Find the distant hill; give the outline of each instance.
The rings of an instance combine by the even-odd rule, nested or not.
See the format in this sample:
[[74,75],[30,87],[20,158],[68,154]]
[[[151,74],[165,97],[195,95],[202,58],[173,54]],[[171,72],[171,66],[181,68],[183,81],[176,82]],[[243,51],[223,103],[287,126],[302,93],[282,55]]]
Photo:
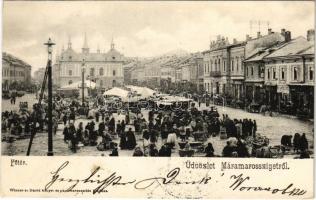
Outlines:
[[190,53],[188,51],[181,49],[174,49],[176,50],[172,50],[166,53],[161,55],[162,56],[180,56],[180,57],[189,55]]
[[136,58],[127,58],[125,62],[124,63],[123,67],[127,69],[129,68],[142,67],[146,65],[152,65],[158,67],[164,67],[168,66],[177,68],[181,65],[186,64],[192,62],[194,58],[202,56],[200,52],[192,53],[190,53],[184,50],[180,49],[175,49],[159,56],[143,58],[142,57]]

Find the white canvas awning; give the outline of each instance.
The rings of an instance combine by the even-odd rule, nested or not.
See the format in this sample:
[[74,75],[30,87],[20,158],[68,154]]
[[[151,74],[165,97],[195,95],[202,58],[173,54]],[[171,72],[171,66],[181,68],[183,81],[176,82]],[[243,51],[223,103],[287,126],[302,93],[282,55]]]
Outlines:
[[127,87],[127,88],[131,89],[131,91],[135,92],[141,96],[142,98],[146,98],[152,96],[156,93],[157,93],[156,91],[146,87],[141,87],[129,85],[125,87]]
[[117,96],[122,98],[123,99],[127,99],[128,97],[129,91],[116,87],[113,88],[108,90],[103,93],[103,95],[112,96]]

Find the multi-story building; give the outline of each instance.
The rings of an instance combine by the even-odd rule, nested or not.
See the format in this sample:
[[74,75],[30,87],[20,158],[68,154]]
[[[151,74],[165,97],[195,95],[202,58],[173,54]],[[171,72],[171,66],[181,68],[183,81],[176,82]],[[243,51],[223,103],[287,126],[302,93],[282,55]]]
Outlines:
[[271,49],[270,54],[264,57],[265,67],[265,78],[266,102],[275,110],[279,110],[282,105],[283,104],[290,101],[294,104],[294,110],[304,108],[308,110],[309,114],[313,114],[314,102],[314,40],[308,36],[309,40],[308,40],[301,36],[291,40],[291,33],[286,30],[285,38],[285,42],[276,49]]
[[192,67],[193,69],[192,64],[191,66],[188,62],[188,64],[184,64],[179,66],[179,68],[181,71],[181,78],[178,80],[181,82],[192,82],[195,80],[192,77],[192,75],[193,75],[193,77],[195,72],[192,73],[194,74],[191,74],[192,70],[193,72]]
[[234,42],[236,43],[228,47],[228,52],[230,63],[230,76],[229,78],[231,79],[230,84],[230,90],[229,94],[237,100],[240,100],[244,95],[244,64],[243,62],[245,58],[245,48],[246,42],[242,42],[237,44],[237,41]]
[[155,88],[160,86],[160,78],[161,76],[160,63],[158,62],[153,61],[153,62],[148,63],[144,65],[145,73],[145,78],[146,82],[150,87]]
[[124,84],[128,84],[126,85],[132,84],[132,73],[138,65],[138,62],[132,62],[130,63],[129,63],[123,66],[124,78]]
[[53,85],[58,87],[62,86],[60,84],[60,65],[56,62],[57,63],[53,64],[52,69],[52,77]]
[[166,65],[162,65],[161,68],[161,80],[167,80],[173,83],[175,82],[175,70],[174,66]]
[[182,68],[181,67],[177,67],[175,70],[175,82],[182,82]]
[[[247,43],[245,47],[246,53],[246,59],[244,62],[244,77],[245,75],[244,84],[244,98],[248,103],[252,102],[253,103],[257,103],[262,104],[265,98],[264,79],[264,63],[263,58],[271,53],[271,50],[276,48],[284,42],[284,36],[279,33],[275,33],[270,29],[268,29],[268,34],[261,37],[260,32],[257,36],[257,38],[252,39],[247,36]],[[285,33],[285,29],[282,29],[281,33]]]
[[[188,58],[183,60],[179,66],[182,67],[182,80],[185,81],[189,82],[193,84],[195,88],[195,91],[198,90],[199,86],[200,83],[203,89],[203,74],[204,76],[203,69],[203,59],[202,55],[198,52],[198,53],[191,54]],[[199,82],[200,79],[198,78],[201,78],[201,83]]]
[[212,41],[210,45],[210,50],[203,52],[204,72],[204,87],[206,92],[214,94],[226,94],[229,83],[229,75],[230,71],[229,66],[229,57],[227,48],[229,45],[228,39],[220,36],[218,36],[216,41]]
[[97,88],[105,88],[105,89],[117,86],[123,85],[124,80],[123,65],[124,56],[116,50],[113,41],[111,43],[110,50],[105,53],[101,53],[99,49],[94,53],[90,52],[87,41],[87,37],[85,35],[84,44],[81,52],[79,53],[73,50],[71,41],[69,40],[67,49],[62,51],[58,61],[59,68],[58,73],[58,81],[59,81],[58,85],[62,86],[77,82],[82,80],[82,70],[84,70],[84,78],[89,79],[96,82]]
[[145,67],[142,65],[136,65],[138,66],[134,68],[131,72],[131,81],[133,85],[137,85],[142,84],[145,82]]
[[204,73],[203,56],[201,55],[197,55],[199,56],[195,59],[197,67],[197,88],[198,92],[203,92],[204,90]]
[[38,70],[34,72],[34,80],[37,82],[35,83],[42,84],[46,69],[47,68],[39,68]]
[[25,62],[9,54],[4,52],[2,55],[2,86],[3,90],[8,90],[10,89],[10,85],[14,83],[14,82],[19,83],[27,83],[27,84],[31,82],[31,66]]
[[244,65],[244,60],[255,55],[263,49],[268,47],[280,41],[284,40],[281,34],[277,33],[273,33],[271,29],[268,29],[268,35],[262,37],[260,32],[257,33],[257,38],[253,39],[249,37],[249,35],[246,36],[246,41],[238,42],[235,38],[232,44],[229,43],[227,38],[219,36],[216,41],[212,41],[210,46],[210,50],[204,52],[204,84],[205,90],[209,93],[225,95],[231,96],[234,99],[239,100],[243,100],[247,91],[245,91],[244,83],[245,75],[248,70]]

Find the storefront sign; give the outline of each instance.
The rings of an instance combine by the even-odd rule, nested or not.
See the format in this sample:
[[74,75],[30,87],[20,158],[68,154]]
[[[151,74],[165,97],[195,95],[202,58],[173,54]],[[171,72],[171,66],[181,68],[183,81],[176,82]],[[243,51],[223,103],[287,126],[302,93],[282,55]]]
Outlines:
[[289,86],[285,85],[277,85],[277,93],[289,94]]

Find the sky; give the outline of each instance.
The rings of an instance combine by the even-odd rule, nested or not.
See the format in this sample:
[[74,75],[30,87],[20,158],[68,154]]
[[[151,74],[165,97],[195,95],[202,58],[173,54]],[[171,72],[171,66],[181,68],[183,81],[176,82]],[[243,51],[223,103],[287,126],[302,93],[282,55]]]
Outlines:
[[20,58],[32,65],[32,72],[46,65],[47,57],[47,52],[43,43],[47,41],[50,36],[55,43],[54,53],[60,53],[63,46],[67,48],[68,39],[71,38],[73,49],[81,52],[85,33],[87,34],[88,44],[91,52],[96,52],[99,46],[101,52],[109,51],[112,37],[116,48],[127,57],[147,57],[160,55],[176,49],[181,49],[191,52],[203,51],[208,49],[210,40],[216,39],[216,35],[222,35],[229,38],[230,42],[235,38],[240,41],[245,39],[247,33],[253,36],[260,30],[257,22],[250,30],[250,20],[261,21],[260,31],[263,35],[267,34],[268,24],[273,31],[280,32],[281,27],[291,31],[293,37],[302,36],[306,37],[306,30],[314,28],[314,2],[276,1],[266,1],[258,2],[244,1],[225,2],[207,1],[193,2],[186,1],[180,2],[157,2],[159,1],[149,2],[142,1],[138,2],[108,1],[110,2],[92,1],[85,2],[79,1],[66,2],[62,1],[46,1],[42,2],[36,1],[5,1],[3,7],[3,50]]

